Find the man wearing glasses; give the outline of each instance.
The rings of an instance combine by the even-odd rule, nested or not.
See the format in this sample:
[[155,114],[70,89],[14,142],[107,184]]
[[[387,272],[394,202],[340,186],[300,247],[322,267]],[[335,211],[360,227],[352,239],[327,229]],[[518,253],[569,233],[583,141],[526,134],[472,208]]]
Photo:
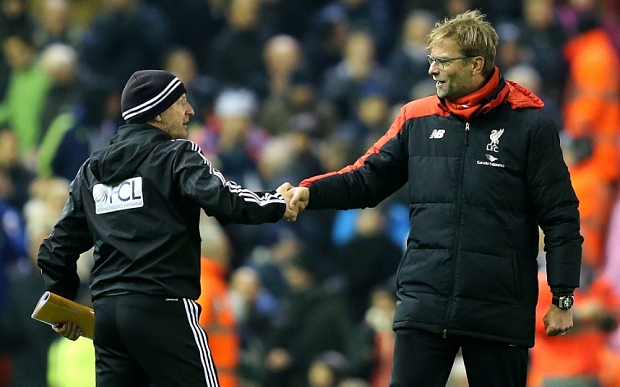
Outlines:
[[397,303],[393,327],[397,335],[390,387],[444,387],[456,355],[461,350],[470,387],[522,387],[526,385],[528,349],[534,345],[535,313],[538,289],[537,263],[539,226],[544,233],[548,282],[555,297],[543,319],[549,337],[563,334],[572,327],[572,292],[579,284],[582,238],[580,234],[578,204],[560,148],[558,134],[553,121],[538,112],[544,103],[524,87],[503,78],[494,63],[498,38],[495,30],[479,11],[469,11],[438,23],[428,36],[429,73],[436,82],[437,95],[409,102],[385,134],[355,163],[336,172],[308,178],[294,188],[290,205],[298,209],[344,209],[373,207],[408,182],[410,233],[397,275]]

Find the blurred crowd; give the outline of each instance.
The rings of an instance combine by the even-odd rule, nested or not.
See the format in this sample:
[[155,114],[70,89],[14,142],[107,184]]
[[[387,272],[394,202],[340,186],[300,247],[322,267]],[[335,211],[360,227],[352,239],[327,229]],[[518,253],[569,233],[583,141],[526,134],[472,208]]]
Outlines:
[[[620,387],[620,243],[620,4],[613,0],[96,0],[0,0],[0,325],[0,387],[94,386],[94,352],[88,339],[62,340],[47,326],[29,318],[44,287],[35,263],[39,243],[50,233],[64,206],[70,181],[91,152],[104,146],[123,123],[120,113],[120,93],[128,77],[138,69],[166,69],[183,80],[195,113],[190,126],[190,136],[225,177],[254,190],[272,190],[286,180],[295,185],[307,177],[339,169],[354,161],[387,130],[403,103],[435,93],[435,85],[428,73],[425,38],[437,20],[475,7],[484,11],[501,38],[496,61],[504,77],[524,86],[545,100],[544,112],[555,120],[580,206],[584,250],[581,287],[576,291],[575,327],[563,337],[547,338],[538,314],[536,346],[531,351],[529,386]],[[231,225],[223,227],[206,216],[202,221],[202,326],[207,330],[222,387],[387,387],[395,339],[391,327],[395,304],[395,275],[408,233],[408,208],[401,190],[372,210],[304,212],[297,222],[253,226]],[[93,253],[85,253],[77,263],[84,288],[78,301],[89,305],[88,278]],[[549,306],[551,295],[544,276],[544,249],[540,251],[540,314]],[[462,365],[456,361],[449,386],[467,386]]]

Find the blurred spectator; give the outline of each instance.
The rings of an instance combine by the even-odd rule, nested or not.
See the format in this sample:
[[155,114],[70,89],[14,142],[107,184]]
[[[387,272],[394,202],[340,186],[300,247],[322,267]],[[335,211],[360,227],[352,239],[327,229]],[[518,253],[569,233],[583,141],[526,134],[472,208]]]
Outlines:
[[[605,253],[606,259],[605,264],[602,269],[602,275],[613,287],[615,294],[620,297],[620,268],[620,197],[617,191],[611,210],[607,237],[606,235]],[[620,353],[620,328],[614,332],[610,343],[617,354]]]
[[324,171],[328,171],[332,170],[331,167],[341,168],[355,161],[358,155],[353,152],[355,150],[354,146],[345,139],[339,136],[333,134],[328,136],[320,143],[319,150],[319,158],[321,162],[321,166]]
[[307,111],[307,113],[299,113],[291,117],[287,125],[287,134],[292,152],[292,164],[290,168],[291,178],[291,182],[298,182],[307,176],[312,176],[324,172],[322,168],[318,155],[317,145],[320,137],[320,124],[318,116]]
[[9,124],[15,131],[19,140],[20,154],[29,164],[33,163],[37,145],[41,131],[41,120],[45,104],[47,100],[50,86],[50,82],[45,73],[39,65],[35,46],[31,33],[22,33],[9,36],[3,43],[3,49],[5,57],[11,69],[10,79],[8,89],[4,99],[0,104],[0,123]]
[[199,322],[207,334],[209,345],[217,371],[220,387],[238,387],[237,375],[239,356],[240,339],[236,329],[236,322],[230,298],[229,287],[226,281],[226,277],[228,273],[231,247],[225,233],[214,218],[208,218],[202,212],[200,226],[201,248],[201,294],[197,302],[202,307]]
[[336,4],[325,7],[315,12],[310,19],[310,26],[308,30],[304,35],[303,42],[304,51],[310,65],[310,77],[313,83],[318,84],[322,81],[322,76],[327,69],[338,64],[342,58],[342,54],[350,29],[350,22],[346,13],[343,9]]
[[[612,181],[618,178],[620,167],[618,153],[618,136],[620,129],[620,75],[617,69],[620,68],[620,55],[615,50],[605,32],[601,29],[596,15],[587,13],[581,15],[579,24],[581,31],[565,45],[564,53],[570,64],[570,73],[565,94],[564,115],[565,126],[568,134],[575,139],[589,141],[592,147],[592,153],[581,162],[581,168],[597,168],[601,170],[606,181]],[[610,71],[591,71],[592,67],[603,63]]]
[[460,14],[468,10],[475,8],[472,0],[446,0],[444,3],[444,17],[452,17],[458,14]]
[[340,119],[345,119],[353,113],[362,88],[365,84],[373,82],[388,90],[392,90],[392,78],[390,72],[377,61],[375,55],[375,43],[371,34],[361,30],[357,30],[348,35],[342,59],[338,64],[332,67],[325,72],[322,88],[323,96],[335,104]]
[[340,8],[346,15],[353,29],[362,29],[370,32],[376,45],[377,59],[379,62],[384,63],[386,57],[393,47],[396,34],[387,0],[333,0],[327,7]]
[[16,209],[10,206],[7,199],[7,192],[11,189],[9,177],[5,172],[0,171],[0,318],[3,317],[9,281],[23,270],[24,265],[28,266],[28,256],[26,244],[25,227],[24,221],[20,212]]
[[[76,343],[60,337],[52,330],[55,340],[47,353],[47,378],[50,387],[87,387],[95,385],[95,355],[92,341],[81,337]],[[31,188],[33,198],[25,205],[24,212],[29,221],[28,232],[33,238],[30,242],[30,248],[34,259],[43,238],[47,236],[60,216],[68,197],[69,191],[69,181],[58,178],[52,179],[38,179],[34,181]],[[76,301],[86,305],[91,305],[90,298],[86,285],[90,271],[92,259],[83,254],[77,262],[80,276],[81,288]],[[28,303],[27,307],[32,310],[36,301],[24,299],[20,302]],[[41,371],[34,371],[33,365],[28,365],[30,371],[34,373],[31,377],[41,376]],[[40,271],[36,270],[38,275],[36,280],[41,281]],[[43,324],[32,321],[50,330],[51,328]],[[38,350],[47,350],[47,346]],[[27,356],[23,361],[30,361]],[[31,386],[37,384],[25,384]],[[41,297],[41,292],[37,297]]]
[[327,293],[316,280],[318,266],[311,250],[304,249],[285,267],[285,277],[292,292],[283,300],[285,321],[283,325],[273,330],[273,337],[267,354],[264,359],[268,372],[265,383],[266,386],[298,387],[307,386],[308,374],[311,363],[320,353],[329,350],[344,352],[349,338],[351,323],[344,304],[337,294]]
[[29,1],[25,0],[0,0],[0,40],[2,41],[12,35],[22,33],[29,33],[33,31],[35,25],[34,20],[30,12]]
[[600,170],[596,170],[580,168],[579,163],[584,151],[581,144],[567,136],[562,136],[562,145],[564,158],[571,173],[572,184],[579,201],[580,231],[584,239],[582,250],[582,260],[595,267],[599,268],[604,264],[603,245],[613,198],[614,192],[611,186],[605,179]]
[[[385,235],[390,239],[392,243],[400,247],[402,251],[406,245],[406,239],[409,233],[409,219],[408,208],[403,201],[399,201],[400,190],[398,191],[381,204],[379,209],[381,210],[383,223],[380,227]],[[357,233],[357,222],[363,210],[356,210],[338,211],[335,218],[331,232],[331,236],[336,246],[341,246],[349,243]]]
[[523,0],[523,18],[520,24],[521,34],[520,42],[524,51],[524,60],[535,68],[541,74],[542,88],[548,96],[554,99],[555,103],[559,103],[563,100],[565,83],[568,72],[568,67],[566,59],[562,54],[562,49],[567,40],[566,33],[555,10],[553,0]]
[[265,187],[270,187],[283,181],[292,181],[293,178],[291,169],[293,165],[293,154],[292,144],[289,137],[271,137],[265,144],[258,159],[257,166],[264,189],[268,189]]
[[52,44],[63,44],[76,48],[79,44],[80,39],[83,32],[72,20],[69,10],[68,0],[42,0],[39,11],[37,15],[37,23],[35,29],[35,42],[39,51]]
[[254,121],[258,102],[254,93],[247,89],[226,89],[216,99],[213,119],[207,122],[206,126],[191,133],[190,138],[200,146],[207,157],[213,162],[216,167],[230,179],[250,189],[258,183],[256,164],[264,145],[269,137],[268,133],[262,128],[255,125]]
[[[436,82],[431,79],[426,79],[416,83],[412,88],[410,92],[410,100],[413,100],[430,96],[435,95],[436,91]],[[393,118],[397,117],[398,114],[402,105],[397,104],[393,106],[397,107],[396,108],[392,117]]]
[[302,71],[303,58],[300,43],[294,38],[287,35],[276,35],[268,40],[264,47],[263,56],[267,76],[265,88],[265,94],[271,96],[276,96],[283,95],[289,88],[293,79],[293,75]]
[[158,6],[163,12],[170,23],[172,40],[173,44],[184,47],[190,50],[195,58],[198,72],[205,75],[209,73],[208,65],[210,60],[210,53],[214,38],[226,25],[226,16],[229,0],[145,0],[149,3]]
[[308,387],[337,387],[346,374],[348,364],[346,357],[337,351],[329,350],[318,355],[311,363],[308,373]]
[[102,13],[96,15],[82,36],[79,53],[80,62],[83,66],[84,76],[93,87],[109,87],[121,90],[127,79],[137,70],[159,68],[163,65],[163,56],[170,44],[170,29],[168,21],[158,8],[147,5],[140,0],[110,0],[103,2],[106,7]]
[[95,387],[95,353],[93,343],[91,340],[81,337],[74,342],[65,339],[61,337],[57,338],[50,348],[48,355],[48,375],[49,387]]
[[[602,376],[605,372],[603,359],[609,351],[606,342],[609,333],[617,327],[620,310],[620,300],[604,277],[599,276],[595,270],[584,261],[580,286],[575,291],[575,303],[573,309],[573,328],[563,336],[551,338],[546,335],[542,317],[551,301],[551,293],[548,288],[544,271],[539,272],[540,293],[537,310],[536,329],[536,344],[531,351],[531,365],[528,377],[528,387],[561,387],[565,386],[586,387],[613,386],[618,384],[603,384]],[[558,362],[558,354],[562,354],[562,359]],[[616,362],[620,360],[620,355],[616,354]]]
[[181,47],[171,49],[167,54],[165,62],[164,69],[176,75],[186,87],[186,94],[188,99],[195,111],[194,119],[198,121],[190,123],[192,126],[197,125],[203,126],[212,112],[214,102],[218,89],[218,83],[212,78],[200,73],[198,67],[194,54],[188,49]]
[[41,178],[58,177],[73,180],[79,168],[92,152],[99,149],[112,138],[121,119],[118,98],[119,94],[114,90],[90,88],[83,88],[80,103],[73,106],[69,112],[58,115],[52,122],[42,142],[38,156],[37,173]]
[[[13,279],[8,290],[7,311],[2,322],[6,335],[0,341],[9,344],[13,360],[12,387],[19,387],[48,386],[47,379],[47,372],[48,350],[58,336],[49,326],[29,318],[38,300],[46,290],[44,282],[36,263],[38,249],[42,240],[50,234],[57,219],[60,214],[58,203],[64,203],[68,195],[68,185],[65,181],[43,182],[42,192],[48,195],[47,201],[36,198],[29,202],[26,213],[28,248],[28,255],[32,263],[25,274]],[[56,196],[59,200],[49,200]]]
[[264,40],[260,33],[260,27],[259,20],[260,0],[231,0],[227,15],[227,24],[214,38],[209,56],[210,62],[208,74],[223,83],[223,87],[250,88],[259,93],[265,72],[262,57],[263,46]]
[[521,36],[522,32],[520,28],[517,24],[510,22],[502,22],[497,25],[496,29],[498,34],[499,40],[496,59],[496,64],[501,68],[503,72],[510,70],[513,67],[522,64],[524,56],[521,41]]
[[410,101],[410,90],[414,85],[422,80],[428,79],[428,71],[429,65],[426,57],[427,53],[426,38],[436,21],[436,17],[428,11],[417,10],[408,15],[403,24],[399,43],[392,52],[388,60],[387,65],[396,81],[394,85],[395,89],[394,96],[394,101],[404,103]]
[[380,284],[395,275],[404,249],[393,242],[387,234],[386,227],[386,214],[382,212],[382,208],[369,208],[361,210],[355,221],[355,234],[344,244],[338,247],[335,255],[339,264],[340,271],[344,276],[346,286],[347,304],[354,323],[362,321],[373,289]]
[[59,43],[49,45],[39,56],[40,65],[50,83],[50,87],[42,115],[41,120],[41,130],[37,145],[42,141],[51,123],[58,115],[69,112],[80,101],[81,85],[77,77],[78,73],[78,58],[77,53],[71,46]]
[[266,351],[266,344],[272,327],[276,326],[281,316],[278,302],[274,296],[263,287],[259,274],[255,269],[246,266],[239,268],[232,273],[230,283],[230,295],[241,342],[238,375],[241,385],[245,387],[252,386],[259,386],[264,377],[266,369],[263,362]]
[[603,18],[602,22],[605,29],[611,38],[617,50],[620,51],[620,3],[615,0],[602,0]]
[[[597,16],[587,13],[581,15],[579,25],[583,30],[567,43],[564,52],[570,63],[570,76],[567,84],[565,102],[563,107],[565,131],[570,138],[571,153],[574,158],[569,167],[573,181],[586,180],[590,182],[580,190],[575,186],[576,193],[580,201],[580,210],[582,218],[585,205],[591,206],[590,213],[595,215],[582,222],[582,232],[586,238],[584,248],[590,243],[592,247],[590,254],[585,250],[584,259],[593,266],[599,267],[603,264],[602,241],[606,230],[613,192],[620,173],[620,156],[618,148],[620,129],[620,70],[620,56],[615,50],[606,34],[598,25]],[[589,190],[601,193],[594,200],[585,202]],[[610,71],[592,71],[593,66],[599,66],[603,63]],[[587,231],[592,235],[588,243]]]
[[[304,247],[302,240],[295,232],[292,225],[282,223],[266,228],[262,228],[252,240],[253,247],[247,259],[244,263],[256,270],[265,289],[280,301],[289,294],[290,290],[285,277],[284,269],[290,262]],[[318,276],[320,282],[322,271]],[[320,266],[319,261],[316,266]]]
[[338,385],[338,387],[370,387],[370,385],[365,379],[359,378],[344,378]]
[[8,175],[10,188],[6,193],[8,199],[8,203],[19,211],[22,211],[24,204],[29,200],[29,187],[35,175],[20,162],[19,153],[19,140],[14,130],[7,126],[0,125],[0,171]]
[[342,137],[351,143],[353,147],[353,153],[358,154],[362,154],[382,136],[391,123],[388,113],[389,103],[387,93],[384,86],[378,83],[371,81],[360,86],[357,100],[354,108],[349,117],[338,129],[335,134]]
[[312,116],[316,123],[316,137],[323,137],[332,132],[337,124],[338,118],[333,104],[318,95],[317,88],[311,81],[307,73],[294,73],[291,78],[288,88],[281,94],[273,94],[269,96],[262,102],[259,114],[259,119],[262,126],[272,134],[276,135],[287,132],[293,116],[303,114],[307,116]]
[[347,353],[349,361],[349,376],[359,377],[370,382],[370,387],[383,387],[389,385],[395,340],[395,334],[391,327],[395,311],[396,295],[395,282],[390,284],[386,281],[380,285],[374,286],[366,301],[367,305],[363,321],[359,322],[355,330]]
[[[39,178],[32,182],[30,189],[31,193],[31,198],[24,207],[24,213],[27,219],[32,219],[38,215],[41,215],[45,221],[55,216],[57,220],[60,216],[68,197],[69,185],[70,181],[62,178]],[[42,224],[48,226],[44,221]],[[36,247],[38,252],[38,247]]]
[[269,36],[280,34],[290,35],[300,40],[309,27],[310,21],[308,16],[314,13],[318,9],[331,0],[315,0],[311,1],[303,0],[264,0],[261,7],[261,16],[264,21],[264,25],[269,28]]
[[[18,34],[33,32],[35,24],[33,18],[29,12],[29,5],[27,0],[0,0],[0,44],[4,46],[4,42],[8,37]],[[11,67],[7,64],[8,60],[4,55],[0,55],[0,100],[2,100],[8,86]]]
[[537,70],[533,66],[526,64],[519,64],[504,72],[504,78],[513,81],[524,87],[542,99],[545,105],[541,110],[544,113],[554,121],[559,129],[563,128],[562,113],[559,104],[557,104],[555,99],[548,95],[543,86],[542,78]]
[[475,0],[469,9],[476,8],[480,9],[485,13],[489,15],[489,20],[496,25],[501,22],[514,22],[522,18],[522,4],[523,0],[518,1],[502,0]]

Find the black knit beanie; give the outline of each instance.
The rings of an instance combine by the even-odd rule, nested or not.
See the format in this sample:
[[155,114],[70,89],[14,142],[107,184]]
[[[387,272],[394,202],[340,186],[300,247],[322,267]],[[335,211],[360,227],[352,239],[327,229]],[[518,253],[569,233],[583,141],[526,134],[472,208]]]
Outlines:
[[122,116],[128,124],[144,123],[168,109],[186,90],[182,82],[170,72],[159,70],[141,70],[135,72],[128,80],[122,92],[121,101]]

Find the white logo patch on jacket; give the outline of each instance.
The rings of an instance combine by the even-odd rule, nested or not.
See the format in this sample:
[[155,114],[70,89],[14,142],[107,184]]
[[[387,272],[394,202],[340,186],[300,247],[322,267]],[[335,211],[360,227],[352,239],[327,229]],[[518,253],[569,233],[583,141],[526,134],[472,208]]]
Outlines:
[[118,211],[142,207],[144,203],[142,192],[142,176],[128,179],[117,184],[111,185],[98,184],[94,186],[92,192],[95,205],[96,214],[101,214]]
[[429,139],[442,139],[445,133],[445,129],[433,129],[433,130],[430,136],[429,135]]
[[499,140],[503,133],[504,133],[504,128],[497,130],[492,130],[490,136],[490,142],[486,147],[487,152],[488,151],[497,152],[500,150],[498,150]]

